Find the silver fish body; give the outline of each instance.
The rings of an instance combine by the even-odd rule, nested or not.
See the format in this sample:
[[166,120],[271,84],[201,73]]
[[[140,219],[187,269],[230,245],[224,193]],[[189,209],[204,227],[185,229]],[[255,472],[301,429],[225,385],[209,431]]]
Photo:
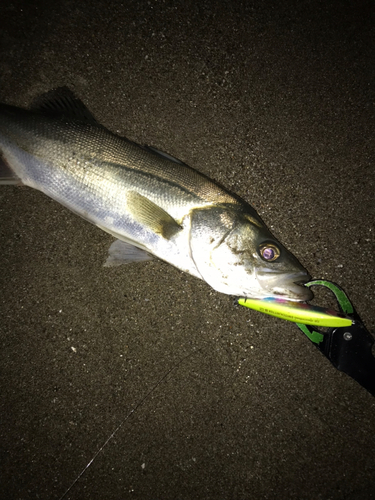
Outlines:
[[249,204],[224,189],[202,174],[177,160],[151,149],[142,147],[112,133],[95,121],[81,102],[69,96],[52,98],[36,110],[25,110],[6,105],[0,105],[0,151],[2,162],[21,183],[41,191],[77,214],[116,237],[118,241],[111,246],[108,264],[113,265],[132,260],[147,260],[151,254],[194,276],[203,279],[217,291],[233,295],[252,297],[282,297],[294,300],[310,300],[311,290],[300,285],[309,279],[308,274],[294,256],[273,237],[256,212]]

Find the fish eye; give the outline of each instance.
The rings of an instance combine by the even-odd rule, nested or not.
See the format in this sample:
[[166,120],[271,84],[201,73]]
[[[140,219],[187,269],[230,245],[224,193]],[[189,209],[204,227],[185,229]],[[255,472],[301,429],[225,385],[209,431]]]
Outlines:
[[275,261],[280,255],[280,251],[278,247],[275,245],[270,243],[266,243],[262,245],[261,245],[259,249],[260,256],[265,260],[269,262]]

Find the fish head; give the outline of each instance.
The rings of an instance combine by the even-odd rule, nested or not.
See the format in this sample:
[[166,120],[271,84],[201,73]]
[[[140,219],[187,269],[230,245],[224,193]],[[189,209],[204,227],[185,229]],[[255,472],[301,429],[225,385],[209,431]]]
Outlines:
[[311,279],[307,272],[294,256],[276,240],[264,224],[254,209],[248,205],[244,207],[231,206],[212,206],[208,208],[194,210],[191,216],[190,246],[191,254],[197,269],[204,280],[217,291],[232,295],[255,298],[264,298],[268,297],[299,301],[307,301],[312,299],[313,295],[310,289],[302,285]]

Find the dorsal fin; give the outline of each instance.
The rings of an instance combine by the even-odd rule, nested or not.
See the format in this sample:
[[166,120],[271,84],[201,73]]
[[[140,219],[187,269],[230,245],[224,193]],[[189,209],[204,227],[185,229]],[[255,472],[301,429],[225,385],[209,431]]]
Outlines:
[[31,109],[53,115],[62,116],[77,120],[98,124],[98,123],[94,117],[82,101],[76,97],[70,89],[66,87],[59,87],[43,94],[34,100],[31,106]]
[[180,165],[186,165],[185,163],[178,159],[170,155],[151,146],[146,145],[142,147],[148,151],[162,157]]

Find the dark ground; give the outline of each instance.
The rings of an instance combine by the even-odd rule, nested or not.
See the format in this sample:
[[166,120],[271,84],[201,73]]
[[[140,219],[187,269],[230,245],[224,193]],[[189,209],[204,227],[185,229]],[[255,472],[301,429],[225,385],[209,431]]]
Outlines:
[[[212,291],[209,286],[159,261],[115,269],[102,268],[112,238],[30,188],[3,187],[0,191],[1,347],[1,446],[0,497],[6,499],[60,499],[115,429],[119,429],[64,499],[282,499],[365,500],[375,498],[375,399],[351,379],[333,368],[293,324],[234,306],[231,298]],[[339,282],[351,298],[369,329],[375,331],[374,285],[375,23],[373,2],[306,1],[268,2],[160,1],[104,2],[78,1],[2,2],[0,9],[0,100],[23,106],[48,89],[68,84],[105,126],[140,143],[152,144],[211,176],[252,203],[275,234],[296,254],[312,275]]]

